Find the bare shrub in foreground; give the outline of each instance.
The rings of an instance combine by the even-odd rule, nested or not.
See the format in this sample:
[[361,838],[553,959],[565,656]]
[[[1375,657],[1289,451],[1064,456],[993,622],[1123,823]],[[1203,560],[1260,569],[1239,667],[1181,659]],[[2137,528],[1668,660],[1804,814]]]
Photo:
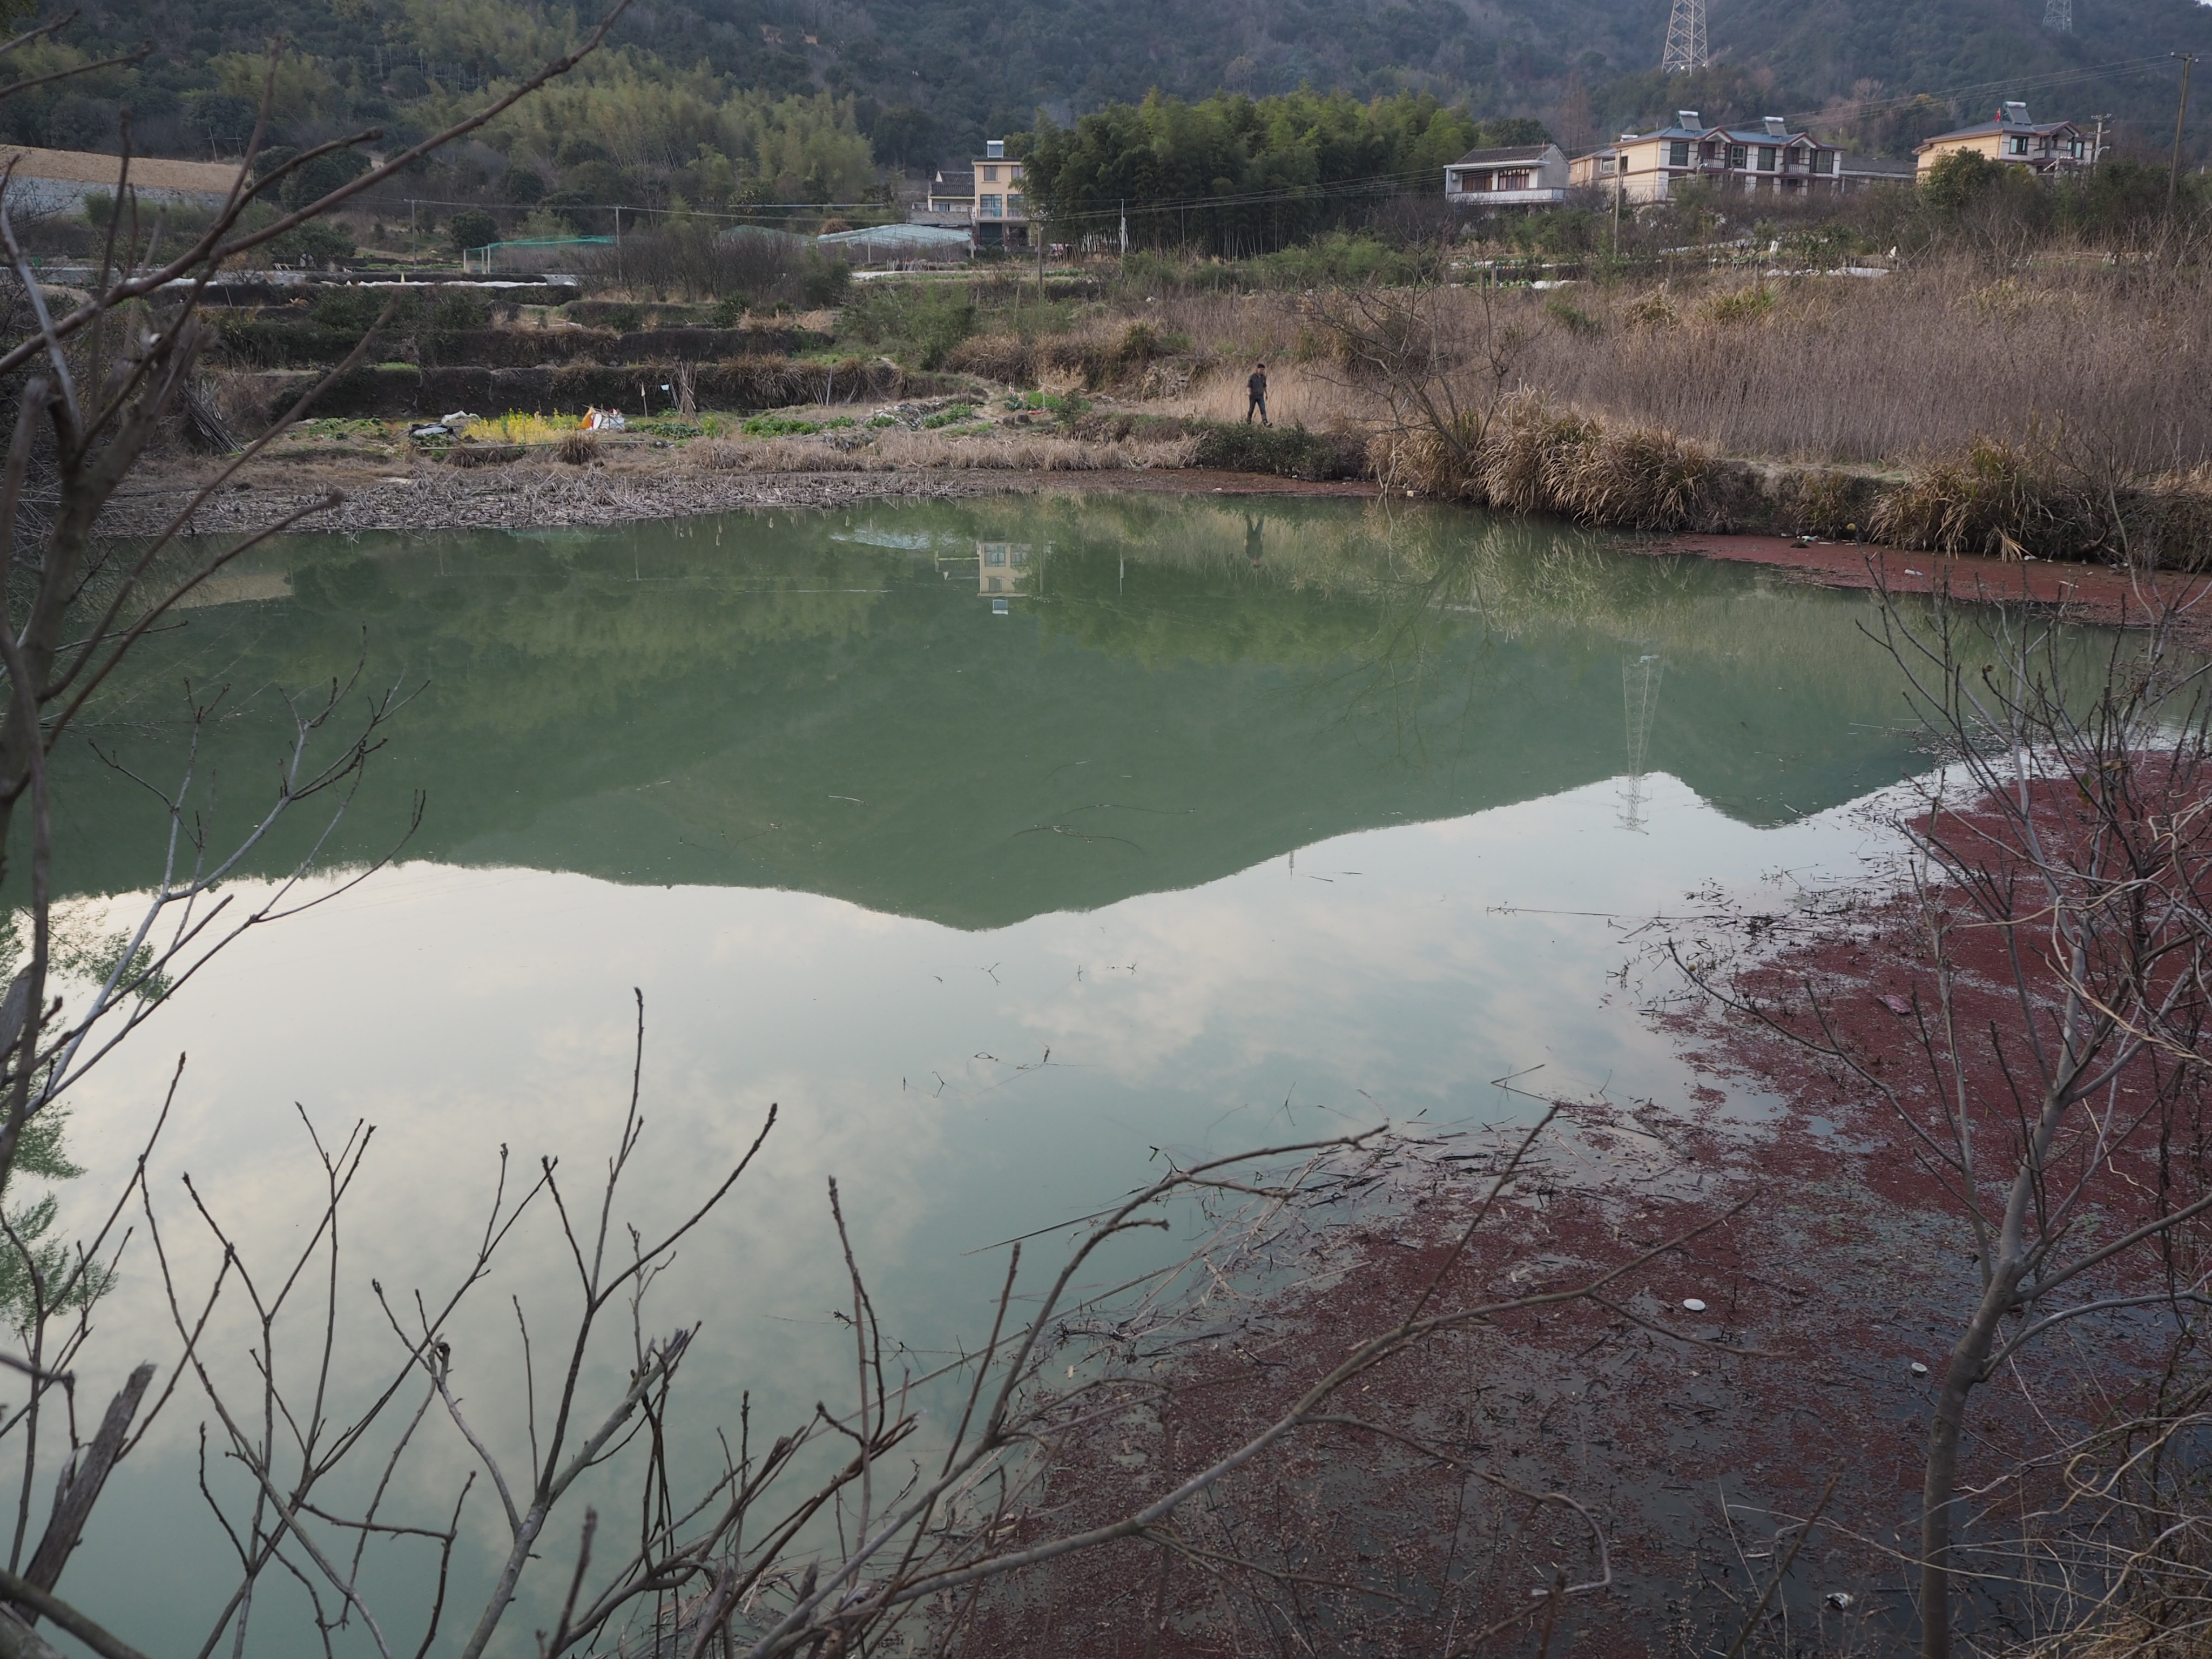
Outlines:
[[[2195,1367],[2212,1295],[2212,1081],[2203,1054],[2212,1006],[2212,800],[2203,671],[2175,641],[2183,611],[2144,579],[2156,620],[2147,636],[2118,635],[2102,664],[2069,663],[2060,630],[2031,617],[2001,612],[1985,640],[1967,638],[1977,624],[1942,594],[1930,622],[1917,626],[1883,594],[1882,636],[1948,765],[1917,789],[1905,827],[1913,850],[1909,892],[1929,986],[1891,1010],[1909,1024],[1909,1065],[1889,1065],[1854,1032],[1832,988],[1811,978],[1782,985],[1683,966],[1702,989],[1816,1058],[1840,1085],[1889,1109],[1909,1130],[1969,1242],[1976,1291],[1936,1388],[1924,1456],[1917,1554],[1921,1653],[1935,1659],[1953,1650],[1957,1581],[1968,1576],[2091,1609],[2092,1621],[2143,1615],[2142,1582],[2154,1569],[2171,1585],[2195,1577],[2195,1526],[2138,1525],[2195,1486],[2130,1460],[2185,1455],[2202,1399],[2141,1419],[2124,1402],[2063,1470],[2076,1490],[2057,1510],[2031,1515],[2042,1470],[2012,1463],[1969,1486],[1960,1468],[1974,1393],[2004,1372],[2033,1379],[2044,1338],[2082,1321],[2092,1341],[2117,1340],[2120,1317],[2146,1318],[2174,1376]],[[2202,1583],[2188,1589],[2182,1626],[2203,1620]]]

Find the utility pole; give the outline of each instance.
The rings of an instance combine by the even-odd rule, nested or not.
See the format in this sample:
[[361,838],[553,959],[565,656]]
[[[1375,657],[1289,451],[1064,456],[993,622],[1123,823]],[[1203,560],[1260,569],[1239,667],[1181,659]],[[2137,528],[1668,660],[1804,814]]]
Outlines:
[[2091,169],[2095,169],[2100,161],[2103,147],[2103,137],[2106,123],[2113,118],[2109,112],[2095,116],[2096,127],[2090,159]]
[[2170,215],[2176,204],[2184,123],[2185,117],[2191,70],[2197,56],[2193,53],[2172,53],[2184,65],[2170,167],[2168,210]]
[[1612,222],[1612,257],[1617,263],[1619,256],[1619,236],[1621,204],[1625,192],[1626,152],[1616,143],[1614,165],[1616,189],[1613,193]]

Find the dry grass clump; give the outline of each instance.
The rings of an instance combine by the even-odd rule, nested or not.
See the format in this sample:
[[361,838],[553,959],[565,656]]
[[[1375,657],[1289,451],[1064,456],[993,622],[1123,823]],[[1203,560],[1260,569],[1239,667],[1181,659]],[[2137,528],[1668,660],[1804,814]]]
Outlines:
[[2124,497],[2124,526],[2131,557],[2160,568],[2198,572],[2212,567],[2212,462],[2157,478]]
[[1655,427],[1601,423],[1594,438],[1571,458],[1563,455],[1553,493],[1560,511],[1587,522],[1640,529],[1680,529],[1696,521],[1701,491],[1714,460],[1704,447]]
[[1875,538],[1900,547],[1950,554],[2106,560],[2171,569],[2200,570],[2212,565],[2212,464],[2140,481],[2101,480],[2087,466],[2069,462],[2063,452],[1983,436],[1964,450],[1915,465],[1904,482],[1884,490],[1870,511],[1868,527]]
[[1370,448],[1376,475],[1389,484],[1519,513],[1549,513],[1609,526],[1653,529],[1686,528],[1699,520],[1714,459],[1705,447],[1662,428],[1613,422],[1552,404],[1539,394],[1526,392],[1506,401],[1486,423],[1472,415],[1434,426],[1379,434]]
[[981,470],[1034,471],[1089,471],[1181,468],[1194,464],[1195,439],[1081,442],[994,435],[956,439],[929,433],[889,432],[870,443],[847,446],[792,437],[755,442],[718,439],[695,442],[684,451],[686,464],[697,470],[757,472],[848,472],[933,470]]
[[453,447],[446,453],[443,458],[447,464],[463,470],[511,464],[525,458],[530,452],[525,446],[516,445],[463,443]]
[[[1160,333],[1148,320],[1124,323],[1109,322],[1066,333],[1029,336],[1003,332],[973,336],[951,349],[943,366],[951,372],[970,374],[1007,385],[1034,387],[1052,376],[1063,377],[1089,390],[1162,384],[1162,377],[1152,368],[1162,354]],[[1185,377],[1204,372],[1207,358],[1200,352],[1195,362],[1184,362]]]
[[1869,527],[1876,539],[1899,547],[1948,554],[2016,557],[2031,551],[2044,556],[2084,556],[2104,549],[2111,531],[2108,517],[2080,482],[2065,477],[2051,459],[2022,444],[1978,435],[1965,450],[1920,464],[1903,483],[1886,491],[1874,508]]
[[1708,295],[1697,306],[1696,317],[1704,323],[1725,327],[1759,322],[1771,316],[1776,309],[1775,290],[1762,283],[1750,287],[1729,289]]
[[555,458],[564,464],[580,465],[589,464],[599,457],[600,443],[593,434],[580,430],[570,430],[561,436],[554,448]]
[[947,355],[943,367],[951,373],[973,374],[1003,384],[1024,386],[1035,385],[1038,357],[1038,342],[1015,334],[999,333],[973,336],[956,345]]

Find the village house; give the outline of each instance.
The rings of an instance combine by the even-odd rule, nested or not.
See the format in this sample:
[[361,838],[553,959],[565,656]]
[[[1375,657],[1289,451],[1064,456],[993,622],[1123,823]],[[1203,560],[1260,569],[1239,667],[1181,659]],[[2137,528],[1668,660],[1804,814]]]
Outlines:
[[1023,592],[1033,546],[1029,544],[978,541],[977,551],[979,592],[987,595],[1011,595]]
[[1023,162],[1006,157],[1005,139],[986,141],[987,155],[965,168],[940,168],[933,173],[925,201],[910,209],[908,220],[913,224],[962,228],[976,248],[1012,248],[1029,246],[1030,226],[1022,183]]
[[975,204],[975,170],[971,168],[938,168],[933,174],[924,202],[912,208],[908,220],[915,224],[957,228],[965,233],[972,228]]
[[1990,161],[2021,167],[2042,176],[2078,170],[2094,163],[2093,146],[2074,123],[2068,121],[2034,123],[2024,101],[2003,102],[1992,120],[1935,137],[1916,147],[1919,171],[1923,174],[1945,155],[1958,153],[1976,153]]
[[987,140],[986,156],[975,162],[974,235],[978,248],[1026,246],[1029,240],[1029,224],[1022,185],[1023,162],[1006,158],[1005,140]]
[[1444,167],[1446,200],[1455,207],[1485,210],[1539,208],[1562,205],[1567,198],[1571,170],[1565,152],[1554,143],[1540,145],[1476,149]]
[[1846,167],[1842,150],[1801,131],[1790,132],[1783,117],[1766,117],[1755,130],[1704,125],[1697,111],[1678,111],[1674,125],[1642,134],[1624,134],[1615,143],[1573,159],[1569,169],[1576,187],[1601,189],[1632,204],[1665,202],[1680,185],[1704,181],[1723,190],[1781,194],[1841,191],[1887,175],[1887,171],[1869,172]]

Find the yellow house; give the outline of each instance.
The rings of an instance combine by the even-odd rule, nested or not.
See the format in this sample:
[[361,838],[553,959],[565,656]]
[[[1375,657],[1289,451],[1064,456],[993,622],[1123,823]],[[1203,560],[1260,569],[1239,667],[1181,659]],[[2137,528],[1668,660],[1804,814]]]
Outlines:
[[977,543],[979,592],[985,595],[1013,595],[1023,592],[1033,549],[1031,544],[981,541]]
[[1755,130],[1705,125],[1696,111],[1678,111],[1674,125],[1642,134],[1625,134],[1613,144],[1573,159],[1570,165],[1571,185],[1618,195],[1631,204],[1664,202],[1681,185],[1701,181],[1733,192],[1790,194],[1842,190],[1847,184],[1840,149],[1788,129],[1783,117],[1765,117]]
[[973,222],[977,246],[1026,246],[1030,234],[1022,178],[1024,163],[1006,157],[1005,140],[988,140],[986,156],[975,162]]
[[2094,163],[2093,148],[2076,125],[2068,121],[2035,123],[2023,101],[2003,102],[1992,120],[1932,137],[1917,147],[1918,172],[1924,176],[1944,155],[1960,152],[1978,154],[1993,161],[2022,167],[2041,176],[2074,171]]

